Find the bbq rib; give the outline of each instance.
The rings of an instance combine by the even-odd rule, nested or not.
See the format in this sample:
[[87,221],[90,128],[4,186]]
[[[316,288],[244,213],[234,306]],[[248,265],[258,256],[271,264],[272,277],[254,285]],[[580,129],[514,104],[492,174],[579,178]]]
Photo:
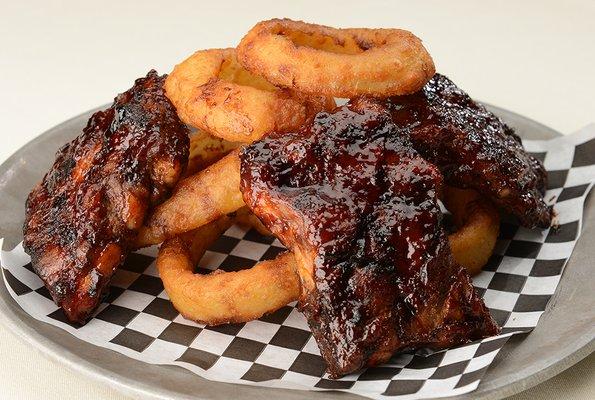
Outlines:
[[394,122],[402,129],[408,132],[416,150],[425,158],[440,168],[448,185],[464,188],[473,188],[492,200],[495,204],[517,217],[524,226],[546,228],[550,226],[552,218],[551,207],[547,206],[543,199],[547,181],[546,172],[541,162],[523,149],[520,139],[513,130],[483,106],[474,101],[445,76],[436,74],[422,90],[411,95],[393,98],[386,102],[392,111]]
[[304,126],[300,132],[271,136],[244,148],[241,153],[241,186],[246,203],[263,222],[295,255],[302,287],[299,306],[306,316],[331,376],[337,377],[364,367],[386,362],[394,352],[419,347],[443,348],[496,334],[499,330],[480,297],[476,293],[465,270],[454,262],[442,224],[438,198],[442,185],[442,175],[436,167],[425,160],[413,149],[406,130],[396,127],[386,107],[370,100],[355,100],[331,113],[319,113],[310,126]]
[[111,107],[92,116],[82,134],[58,151],[55,162],[40,184],[28,196],[24,229],[24,248],[31,257],[34,269],[44,282],[55,301],[64,311],[70,321],[83,323],[99,303],[113,273],[125,258],[150,206],[161,201],[181,175],[187,162],[189,147],[188,130],[178,118],[175,109],[164,94],[162,86],[165,78],[152,71],[144,78],[138,79],[130,90],[117,96]]

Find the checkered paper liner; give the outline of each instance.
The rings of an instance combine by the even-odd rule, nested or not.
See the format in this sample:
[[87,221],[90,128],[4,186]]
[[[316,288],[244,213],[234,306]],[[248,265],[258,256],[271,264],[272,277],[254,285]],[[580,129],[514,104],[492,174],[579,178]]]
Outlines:
[[[305,319],[292,304],[252,322],[211,327],[200,325],[182,318],[169,301],[155,267],[155,247],[132,254],[115,275],[110,292],[91,320],[82,327],[69,325],[32,268],[21,244],[11,251],[0,253],[4,280],[14,300],[32,317],[58,327],[82,340],[148,363],[178,365],[210,380],[234,383],[305,390],[339,390],[377,399],[390,397],[405,399],[452,396],[475,390],[487,369],[512,334],[529,331],[536,325],[559,281],[565,264],[571,254],[580,233],[584,201],[595,180],[595,123],[571,135],[546,141],[524,141],[526,149],[544,161],[549,177],[549,186],[545,199],[556,207],[558,230],[529,230],[506,222],[502,222],[500,237],[494,253],[484,271],[474,278],[474,284],[503,330],[501,335],[439,352],[422,351],[396,355],[385,365],[366,369],[337,380],[331,380],[325,373],[325,366]],[[200,263],[202,274],[207,269],[237,270],[252,266],[256,261],[274,258],[284,248],[277,240],[234,225],[206,253]]]

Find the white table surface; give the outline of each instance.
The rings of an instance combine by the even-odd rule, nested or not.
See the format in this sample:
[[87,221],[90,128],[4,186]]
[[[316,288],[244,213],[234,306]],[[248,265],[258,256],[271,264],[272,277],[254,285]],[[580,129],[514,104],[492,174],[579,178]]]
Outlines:
[[[32,138],[66,119],[111,100],[117,93],[130,87],[133,80],[153,68],[165,73],[196,49],[233,46],[256,21],[273,17],[287,17],[338,26],[396,27],[408,29],[423,39],[434,59],[438,70],[447,75],[476,98],[517,112],[539,121],[563,133],[569,133],[595,120],[595,1],[449,1],[387,1],[383,2],[353,1],[213,1],[203,4],[198,1],[28,1],[0,0],[0,112],[2,117],[0,162]],[[0,326],[0,399],[126,399],[111,388],[91,381],[46,358],[42,354],[19,341],[6,327]],[[595,359],[594,355],[554,378],[513,398],[518,399],[595,399]]]

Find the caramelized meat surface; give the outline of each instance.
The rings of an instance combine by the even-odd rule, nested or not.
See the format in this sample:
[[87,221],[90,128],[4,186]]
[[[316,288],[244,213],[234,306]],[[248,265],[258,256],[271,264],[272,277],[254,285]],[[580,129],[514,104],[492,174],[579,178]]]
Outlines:
[[513,130],[483,106],[474,101],[445,76],[436,74],[421,91],[411,95],[392,98],[387,103],[392,110],[394,121],[400,128],[408,131],[416,149],[429,161],[437,165],[441,170],[448,184],[456,187],[476,189],[506,211],[516,216],[523,225],[530,228],[537,227],[546,228],[550,226],[552,218],[551,208],[544,203],[543,194],[546,188],[546,171],[539,160],[525,152],[520,139]]
[[245,147],[241,153],[241,186],[246,203],[271,231],[295,254],[302,287],[299,305],[306,317],[332,377],[338,377],[363,367],[386,362],[395,351],[421,347],[443,348],[496,334],[499,330],[481,299],[475,291],[466,272],[453,260],[445,231],[442,226],[438,197],[442,184],[442,175],[436,167],[422,158],[412,147],[406,130],[397,128],[385,106],[360,98],[330,113],[319,113],[312,123],[298,132],[269,137]]
[[117,96],[111,107],[92,116],[82,134],[59,150],[55,162],[40,184],[33,189],[27,200],[24,230],[24,248],[31,257],[34,269],[44,282],[56,302],[64,311],[70,321],[83,323],[99,303],[113,273],[125,258],[150,206],[157,204],[177,181],[187,162],[189,147],[188,130],[178,118],[174,108],[164,94],[162,87],[165,78],[152,71],[144,78],[138,79],[130,90]]

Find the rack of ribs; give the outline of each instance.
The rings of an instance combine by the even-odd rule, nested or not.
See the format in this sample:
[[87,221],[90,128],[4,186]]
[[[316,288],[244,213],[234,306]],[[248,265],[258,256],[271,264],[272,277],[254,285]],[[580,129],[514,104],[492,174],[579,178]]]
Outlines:
[[386,362],[394,352],[424,347],[440,349],[496,334],[499,330],[480,297],[476,293],[466,272],[453,260],[446,234],[441,222],[443,216],[437,200],[444,181],[440,170],[422,157],[413,147],[407,130],[396,125],[386,107],[371,100],[356,99],[330,113],[320,112],[311,123],[297,132],[270,136],[241,150],[241,187],[245,202],[263,222],[295,255],[302,287],[298,306],[305,315],[332,377],[339,377],[361,368]]
[[61,307],[70,321],[83,323],[96,308],[107,288],[111,277],[128,253],[150,207],[160,202],[178,180],[186,165],[189,151],[188,129],[179,119],[173,106],[165,96],[162,86],[165,78],[152,71],[145,77],[137,80],[132,88],[116,97],[112,106],[93,115],[81,135],[60,149],[50,170],[29,195],[26,205],[26,220],[24,226],[24,249],[31,257],[34,270],[41,277],[56,303]]
[[445,76],[437,74],[420,91],[408,96],[395,97],[385,102],[392,111],[394,122],[403,130],[407,131],[415,148],[425,158],[439,167],[443,174],[447,184],[456,187],[476,189],[506,211],[517,217],[521,224],[529,228],[548,228],[552,221],[552,209],[542,200],[547,183],[547,175],[542,163],[524,150],[520,139],[511,128],[483,106],[474,101]]

